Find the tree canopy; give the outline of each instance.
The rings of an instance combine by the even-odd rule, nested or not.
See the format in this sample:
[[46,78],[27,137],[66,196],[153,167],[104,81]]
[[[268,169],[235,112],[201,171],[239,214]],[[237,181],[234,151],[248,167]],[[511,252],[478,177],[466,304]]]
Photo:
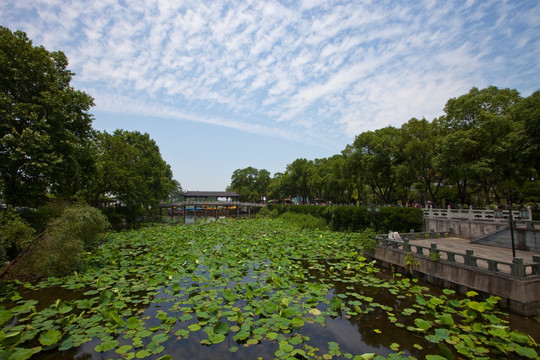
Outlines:
[[114,198],[131,210],[141,210],[157,206],[160,200],[166,199],[179,185],[172,177],[172,172],[169,165],[162,158],[158,146],[147,133],[143,134],[133,131],[116,130],[112,135],[106,132],[100,133],[96,136],[96,142],[99,153],[96,158],[100,171],[93,185],[87,189],[88,200],[97,206],[104,197]]
[[35,47],[25,33],[19,31],[13,32],[6,28],[0,26],[0,172],[3,183],[3,195],[8,203],[15,205],[39,205],[44,199],[47,191],[64,196],[74,195],[86,182],[92,166],[92,160],[89,156],[88,146],[92,131],[92,116],[88,111],[93,105],[93,98],[85,93],[74,89],[70,84],[73,73],[67,69],[68,62],[66,56],[60,51],[50,52],[41,46]]
[[270,181],[270,173],[265,169],[258,170],[258,169],[252,167],[248,167],[243,169],[238,169],[234,171],[231,177],[231,183],[227,188],[228,191],[233,191],[241,194],[240,201],[244,201],[255,202],[260,201],[267,196],[267,191]]
[[483,89],[473,88],[466,94],[448,100],[444,108],[445,115],[431,120],[412,118],[399,128],[390,126],[362,133],[338,155],[322,159],[297,159],[286,166],[284,173],[276,173],[269,183],[268,192],[271,199],[290,201],[318,203],[351,203],[374,204],[417,203],[424,204],[428,201],[440,205],[453,203],[489,206],[500,203],[502,198],[517,196],[520,202],[540,202],[540,187],[537,180],[538,176],[540,141],[540,91],[534,92],[530,97],[522,98],[516,89],[500,89],[492,85]]
[[70,84],[74,74],[69,70],[67,57],[61,51],[49,52],[42,46],[35,46],[25,33],[0,27],[0,192],[3,202],[16,206],[37,207],[45,203],[48,196],[69,200],[83,199],[96,207],[111,203],[103,201],[112,198],[133,214],[143,214],[173,193],[181,189],[180,184],[172,179],[172,171],[162,158],[157,145],[148,134],[118,130],[112,134],[96,132],[92,127],[93,116],[88,112],[95,103],[90,95],[74,89]]

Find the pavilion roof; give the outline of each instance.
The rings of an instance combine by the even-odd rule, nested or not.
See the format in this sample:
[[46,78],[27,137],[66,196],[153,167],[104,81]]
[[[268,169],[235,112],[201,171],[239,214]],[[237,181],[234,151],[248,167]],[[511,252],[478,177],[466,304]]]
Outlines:
[[242,196],[242,195],[235,192],[227,191],[187,191],[182,195],[186,198],[187,197],[227,197],[231,198],[238,197]]

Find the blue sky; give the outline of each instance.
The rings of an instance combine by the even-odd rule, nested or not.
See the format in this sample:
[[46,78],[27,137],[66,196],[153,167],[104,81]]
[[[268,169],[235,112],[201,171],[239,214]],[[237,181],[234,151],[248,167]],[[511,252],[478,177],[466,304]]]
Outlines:
[[467,1],[414,0],[408,1],[267,1],[77,0],[3,0],[0,4],[0,24],[14,30],[24,30],[36,45],[43,45],[49,50],[62,50],[69,58],[71,70],[76,73],[71,85],[95,97],[94,128],[111,132],[118,128],[146,132],[157,142],[163,157],[171,166],[175,177],[186,190],[224,190],[234,170],[250,166],[280,173],[297,158],[315,159],[338,154],[362,132],[392,125],[398,127],[413,117],[432,119],[441,115],[447,99],[467,93],[473,85],[481,89],[490,85],[515,88],[525,97],[540,88],[540,1],[471,0]]

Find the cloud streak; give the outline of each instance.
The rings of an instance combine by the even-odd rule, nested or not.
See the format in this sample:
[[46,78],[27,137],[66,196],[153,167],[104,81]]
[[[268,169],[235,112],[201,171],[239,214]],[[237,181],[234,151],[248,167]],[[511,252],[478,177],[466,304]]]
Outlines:
[[483,87],[491,85],[516,88],[526,96],[537,89],[540,76],[540,3],[536,1],[430,1],[378,2],[337,1],[333,2],[227,1],[185,1],[180,3],[165,0],[137,1],[98,0],[94,1],[22,1],[8,0],[0,3],[0,14],[6,27],[26,31],[36,44],[64,51],[70,60],[70,68],[77,73],[74,84],[95,96],[98,110],[122,113],[152,114],[166,118],[206,123],[328,147],[343,147],[361,132],[390,125],[399,126],[412,117],[434,117],[441,114],[447,99],[464,94],[473,86]]

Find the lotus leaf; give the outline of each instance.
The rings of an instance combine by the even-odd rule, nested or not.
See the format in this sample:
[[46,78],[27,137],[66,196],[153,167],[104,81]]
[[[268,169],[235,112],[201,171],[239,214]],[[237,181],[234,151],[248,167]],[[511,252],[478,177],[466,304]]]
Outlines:
[[62,335],[60,331],[56,330],[50,330],[46,332],[41,334],[39,338],[39,342],[44,346],[49,346],[55,344],[61,339]]
[[0,325],[12,319],[13,317],[13,313],[9,310],[0,310]]
[[161,333],[163,334],[157,334],[152,337],[152,342],[158,343],[158,344],[163,342],[167,340],[169,335]]
[[237,341],[242,341],[246,339],[250,336],[250,332],[244,331],[246,330],[242,330],[236,334],[233,338]]
[[120,347],[115,351],[115,352],[121,355],[125,354],[133,348],[131,345],[124,345]]
[[93,349],[97,352],[105,352],[110,350],[118,346],[119,344],[120,343],[116,340],[109,340],[109,341],[99,344]]
[[152,342],[148,344],[147,349],[153,353],[153,354],[157,354],[161,353],[164,349],[164,346],[161,345],[153,341]]
[[9,360],[26,360],[30,358],[34,353],[35,352],[31,349],[16,348],[14,352],[9,356]]
[[149,356],[152,355],[152,352],[147,349],[145,349],[138,351],[136,354],[136,358],[141,359]]

